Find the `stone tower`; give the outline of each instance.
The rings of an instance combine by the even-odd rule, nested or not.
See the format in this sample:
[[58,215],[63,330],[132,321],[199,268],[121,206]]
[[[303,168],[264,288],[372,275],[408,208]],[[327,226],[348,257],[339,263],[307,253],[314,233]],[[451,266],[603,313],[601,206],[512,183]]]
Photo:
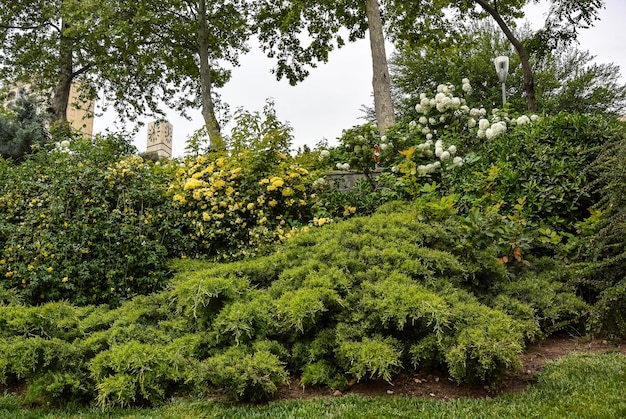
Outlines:
[[165,157],[170,158],[172,155],[172,144],[173,128],[172,124],[165,120],[155,121],[149,123],[147,129],[147,153],[154,152],[160,157]]

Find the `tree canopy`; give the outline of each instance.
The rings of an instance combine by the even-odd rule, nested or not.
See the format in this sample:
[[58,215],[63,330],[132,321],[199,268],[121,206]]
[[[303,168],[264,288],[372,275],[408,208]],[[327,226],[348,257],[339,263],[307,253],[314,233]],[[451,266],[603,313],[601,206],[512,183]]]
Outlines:
[[[238,53],[245,50],[245,44],[249,31],[246,2],[237,0],[212,2],[199,13],[204,1],[173,0],[128,2],[123,0],[57,0],[43,4],[34,0],[24,2],[3,2],[0,6],[0,79],[31,83],[39,90],[52,93],[49,109],[54,120],[61,122],[65,121],[70,84],[80,78],[83,95],[92,98],[99,94],[103,96],[103,102],[112,105],[120,116],[133,119],[140,115],[162,114],[162,102],[181,111],[201,103],[201,97],[211,94],[201,89],[200,62],[212,64],[207,77],[209,84],[222,85],[228,78],[227,72],[219,71],[219,65],[225,62],[236,64]],[[206,54],[201,61],[199,56],[201,52]],[[204,21],[204,30],[199,28]]]
[[[391,61],[391,70],[394,87],[394,101],[400,116],[415,117],[413,108],[420,93],[435,90],[439,83],[452,83],[459,86],[463,78],[469,78],[473,87],[472,92],[463,92],[469,103],[489,107],[500,107],[500,87],[491,61],[494,54],[510,55],[511,60],[507,87],[509,108],[521,113],[526,111],[523,74],[519,58],[502,32],[490,21],[474,21],[461,24],[455,30],[463,31],[468,35],[444,46],[434,46],[427,44],[422,46],[406,45],[395,53]],[[537,84],[537,99],[538,111],[548,114],[554,114],[559,112],[620,114],[626,108],[626,86],[619,83],[620,73],[619,68],[612,64],[599,64],[591,62],[594,58],[588,51],[581,51],[571,45],[562,46],[540,57],[532,57],[531,63]],[[529,29],[520,28],[520,39],[524,40],[533,35]]]
[[44,122],[37,111],[38,102],[34,98],[28,95],[23,89],[19,98],[9,108],[6,112],[0,113],[0,156],[6,159],[10,159],[16,162],[21,161],[24,156],[32,152],[34,147],[43,145],[49,141],[49,137]]

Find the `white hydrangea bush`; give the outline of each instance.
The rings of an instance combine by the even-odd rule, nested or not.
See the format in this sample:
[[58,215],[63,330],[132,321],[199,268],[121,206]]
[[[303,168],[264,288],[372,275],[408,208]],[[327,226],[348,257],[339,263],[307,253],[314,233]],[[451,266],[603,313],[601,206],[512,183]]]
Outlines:
[[416,164],[409,170],[408,174],[427,177],[442,169],[452,169],[463,165],[464,159],[459,150],[476,141],[491,141],[514,127],[532,124],[540,118],[536,115],[510,116],[506,110],[495,109],[490,113],[483,107],[470,107],[467,102],[465,96],[473,91],[469,78],[463,78],[460,90],[451,83],[438,85],[434,94],[421,93],[415,106],[416,116],[410,123],[399,124],[388,131],[388,135],[378,136],[375,124],[369,124],[344,132],[341,141],[349,154],[346,162],[337,163],[335,169],[340,170],[362,170],[364,166],[390,168],[393,173],[407,173],[406,159],[410,159]]

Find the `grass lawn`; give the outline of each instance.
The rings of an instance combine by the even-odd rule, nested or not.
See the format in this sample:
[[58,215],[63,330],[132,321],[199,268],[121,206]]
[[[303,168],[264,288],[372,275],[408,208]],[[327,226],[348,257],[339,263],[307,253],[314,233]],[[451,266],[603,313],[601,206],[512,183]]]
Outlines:
[[67,405],[64,409],[24,409],[17,396],[5,396],[0,399],[0,417],[5,418],[199,418],[350,418],[358,419],[405,418],[613,418],[626,417],[626,357],[618,352],[598,355],[572,354],[558,361],[549,363],[538,378],[538,383],[523,393],[503,395],[493,399],[464,399],[444,401],[402,397],[380,397],[368,398],[356,395],[308,400],[275,401],[265,405],[238,405],[195,400],[178,400],[157,408],[143,409],[109,410],[105,411]]

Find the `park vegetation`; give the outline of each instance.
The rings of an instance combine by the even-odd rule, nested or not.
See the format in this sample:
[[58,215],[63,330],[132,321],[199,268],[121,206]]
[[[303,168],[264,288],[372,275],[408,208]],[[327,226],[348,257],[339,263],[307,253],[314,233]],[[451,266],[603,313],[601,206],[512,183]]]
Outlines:
[[[624,189],[625,185],[626,127],[614,114],[624,107],[624,89],[595,66],[582,78],[572,78],[572,85],[598,87],[603,81],[616,89],[615,96],[592,95],[587,102],[566,98],[568,89],[539,90],[541,114],[526,113],[527,104],[517,100],[502,108],[493,105],[491,92],[480,92],[485,71],[476,62],[466,61],[468,73],[446,80],[435,69],[414,80],[416,53],[444,68],[442,56],[463,50],[454,44],[440,54],[407,42],[394,60],[397,83],[397,121],[384,129],[372,122],[346,129],[335,147],[323,142],[294,154],[291,128],[279,119],[270,100],[261,112],[237,111],[231,136],[222,136],[210,110],[208,128],[189,140],[187,157],[163,160],[138,154],[125,134],[107,134],[88,139],[45,124],[32,101],[22,100],[0,115],[0,384],[21,390],[20,403],[35,405],[74,403],[109,408],[161,405],[176,396],[196,396],[219,390],[235,401],[265,401],[295,376],[301,385],[343,389],[360,380],[379,379],[391,382],[396,374],[408,371],[443,371],[451,381],[497,386],[507,373],[518,370],[525,347],[557,333],[624,338],[626,289]],[[327,175],[336,169],[362,175],[350,189],[332,182]],[[356,37],[365,30],[360,9],[336,15],[351,22]],[[477,50],[497,36],[493,30],[477,35]],[[537,80],[553,80],[558,67],[537,73]],[[517,88],[524,92],[528,75],[518,67]],[[318,56],[291,43],[309,64]],[[110,63],[96,62],[87,68],[110,71]],[[87,35],[71,39],[96,49]],[[241,47],[244,32],[224,49]],[[190,79],[211,69],[188,69]],[[316,45],[322,59],[329,45]],[[293,77],[305,76],[297,66]]]

